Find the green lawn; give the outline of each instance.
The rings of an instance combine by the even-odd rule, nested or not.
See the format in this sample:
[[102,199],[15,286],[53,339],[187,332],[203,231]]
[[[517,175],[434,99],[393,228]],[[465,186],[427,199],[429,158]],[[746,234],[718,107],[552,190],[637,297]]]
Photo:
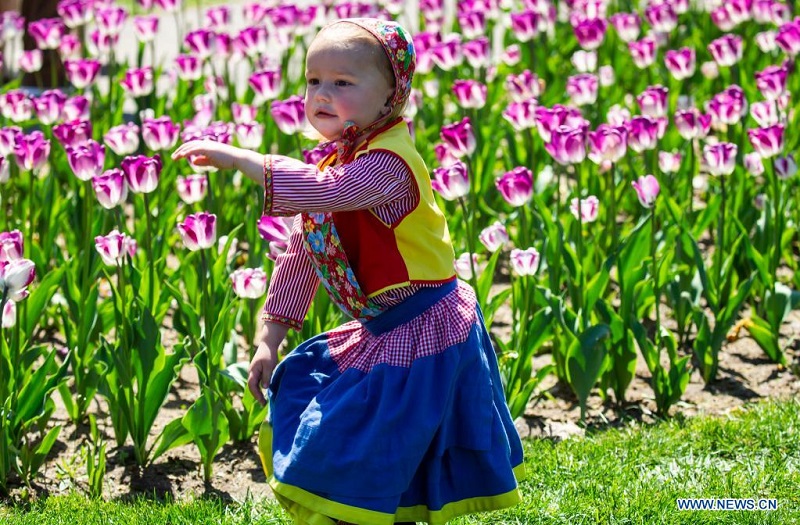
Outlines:
[[[800,523],[800,400],[758,404],[725,418],[696,418],[684,421],[676,420],[652,426],[596,431],[587,436],[556,443],[549,440],[526,441],[528,479],[523,485],[524,503],[509,511],[460,519],[455,524],[697,524],[781,524]],[[226,506],[217,500],[198,500],[183,503],[167,504],[141,500],[135,503],[89,501],[79,494],[37,501],[28,507],[0,507],[0,523],[11,525],[100,524],[289,524],[287,517],[270,501],[253,501]],[[732,511],[677,511],[677,498],[776,498],[779,510],[764,512]]]

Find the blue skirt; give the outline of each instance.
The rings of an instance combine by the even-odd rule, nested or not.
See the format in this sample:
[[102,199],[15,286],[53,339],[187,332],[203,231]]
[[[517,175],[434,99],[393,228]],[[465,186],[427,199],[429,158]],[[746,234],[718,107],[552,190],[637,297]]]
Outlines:
[[261,428],[258,447],[273,492],[298,524],[331,525],[338,519],[359,524],[388,525],[400,520],[443,524],[458,515],[510,507],[521,500],[516,482],[524,476],[522,446],[504,399],[496,357],[471,288],[455,282],[422,291],[365,324],[353,322],[308,340],[289,353],[276,369],[269,388],[270,418]]

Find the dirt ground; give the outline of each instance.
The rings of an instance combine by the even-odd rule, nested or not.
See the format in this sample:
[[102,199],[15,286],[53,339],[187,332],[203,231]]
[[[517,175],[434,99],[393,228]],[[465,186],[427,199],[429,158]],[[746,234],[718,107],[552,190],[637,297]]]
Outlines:
[[[138,496],[181,499],[213,494],[229,501],[240,501],[251,495],[257,498],[271,497],[256,451],[255,441],[224,447],[214,463],[213,481],[207,485],[203,483],[200,457],[193,444],[173,449],[141,472],[134,464],[131,447],[115,448],[103,401],[98,397],[92,411],[98,416],[98,423],[108,442],[107,467],[103,496],[110,499],[123,499]],[[748,403],[766,398],[784,398],[800,394],[800,380],[791,367],[784,368],[768,361],[763,352],[743,329],[740,338],[724,346],[717,381],[708,387],[704,385],[698,371],[694,371],[683,399],[670,412],[690,417],[699,414],[726,415]],[[562,439],[585,433],[587,427],[593,431],[628,425],[655,423],[655,403],[648,382],[649,373],[640,355],[636,377],[628,391],[628,403],[622,411],[603,401],[597,393],[590,398],[587,426],[579,426],[579,404],[570,390],[556,383],[554,376],[548,377],[528,406],[525,416],[516,421],[521,436],[532,439]],[[86,468],[77,452],[90,434],[87,426],[78,428],[69,421],[60,405],[51,423],[63,425],[59,440],[30,491],[19,485],[12,490],[12,497],[17,500],[86,489]],[[197,381],[192,365],[187,365],[160,413],[151,436],[156,436],[165,425],[182,414],[197,394]],[[790,363],[800,361],[800,312],[794,311],[782,330]],[[535,359],[535,369],[550,362],[550,354],[543,354]],[[505,330],[500,313],[493,332]],[[61,403],[59,396],[55,394],[57,405]]]

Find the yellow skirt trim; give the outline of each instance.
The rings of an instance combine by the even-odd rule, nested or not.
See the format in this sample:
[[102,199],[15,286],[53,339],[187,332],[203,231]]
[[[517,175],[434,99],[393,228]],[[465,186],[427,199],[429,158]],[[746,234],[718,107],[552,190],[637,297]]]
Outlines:
[[[391,525],[397,521],[423,521],[433,525],[442,525],[459,515],[497,510],[513,506],[521,501],[521,496],[517,488],[505,493],[493,496],[471,498],[447,504],[441,510],[431,510],[423,505],[398,508],[396,514],[391,514],[368,510],[343,504],[329,500],[295,486],[282,483],[270,477],[269,483],[278,500],[294,519],[297,525],[335,525],[337,522],[327,516],[334,516],[345,521],[362,525]],[[524,465],[521,464],[514,468],[515,477],[520,481],[525,476]]]

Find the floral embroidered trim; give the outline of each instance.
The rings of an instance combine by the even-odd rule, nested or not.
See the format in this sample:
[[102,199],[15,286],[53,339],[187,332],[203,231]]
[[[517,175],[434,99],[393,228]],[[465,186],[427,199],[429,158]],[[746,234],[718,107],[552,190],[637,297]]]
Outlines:
[[273,162],[272,155],[265,155],[263,163],[264,189],[264,205],[262,215],[267,215],[272,211],[273,189],[272,177],[273,175]]
[[286,325],[298,331],[302,329],[302,323],[284,316],[276,315],[264,312],[261,318],[264,321],[278,322],[278,323]]

